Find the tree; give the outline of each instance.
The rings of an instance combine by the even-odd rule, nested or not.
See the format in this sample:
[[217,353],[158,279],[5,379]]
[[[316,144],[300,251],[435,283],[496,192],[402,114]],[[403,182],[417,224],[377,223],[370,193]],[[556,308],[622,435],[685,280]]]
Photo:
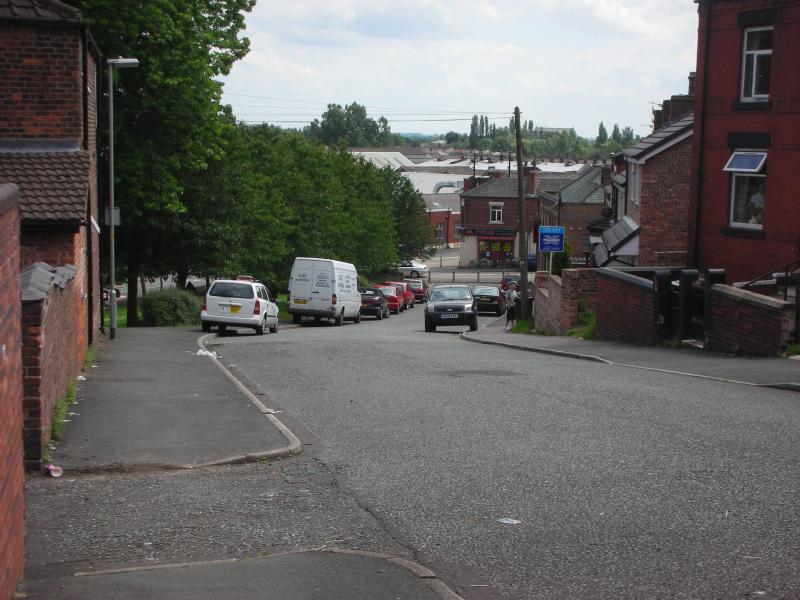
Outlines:
[[615,142],[620,143],[622,142],[622,135],[619,128],[618,124],[615,123],[613,129],[611,137]]
[[[70,0],[80,10],[104,56],[138,57],[141,67],[125,71],[115,82],[115,125],[117,196],[123,217],[117,236],[118,257],[128,280],[128,323],[137,324],[138,277],[162,269],[164,254],[169,252],[175,237],[184,232],[167,226],[187,210],[183,196],[186,183],[221,153],[220,140],[226,125],[220,106],[222,84],[216,78],[228,73],[233,63],[247,53],[250,41],[239,34],[244,28],[244,14],[252,9],[255,0]],[[100,139],[107,139],[106,119],[100,119]],[[101,152],[101,162],[107,162],[107,153]],[[100,173],[104,175],[108,170],[101,165]]]
[[474,115],[471,122],[469,138],[469,149],[476,149],[477,145],[479,132],[478,133],[479,125],[478,116]]
[[608,134],[606,129],[602,121],[599,123],[598,135],[595,142],[598,146],[599,145],[605,144],[608,139]]

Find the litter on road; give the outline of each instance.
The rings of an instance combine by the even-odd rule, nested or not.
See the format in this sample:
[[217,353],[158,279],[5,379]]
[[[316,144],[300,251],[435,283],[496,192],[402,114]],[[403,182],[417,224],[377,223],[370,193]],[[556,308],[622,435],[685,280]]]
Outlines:
[[199,349],[196,353],[197,356],[208,356],[213,358],[217,358],[217,356],[216,352],[203,349]]
[[498,523],[512,525],[520,524],[521,522],[522,521],[516,519],[510,518],[500,518],[502,519],[498,519]]

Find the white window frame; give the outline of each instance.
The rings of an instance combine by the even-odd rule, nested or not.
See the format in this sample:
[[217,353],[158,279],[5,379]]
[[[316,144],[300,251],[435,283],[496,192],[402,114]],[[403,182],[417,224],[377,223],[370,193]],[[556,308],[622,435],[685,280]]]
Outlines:
[[[756,151],[750,150],[748,151],[734,151],[723,168],[724,171],[734,173],[743,173],[760,174],[763,168],[767,158],[767,151]],[[749,169],[745,168],[735,168],[731,166],[731,164],[737,156],[742,156],[740,155],[756,156],[760,156],[761,159],[757,167]]]
[[[731,228],[754,230],[759,231],[763,230],[763,212],[764,208],[762,206],[762,223],[745,223],[734,220],[734,211],[739,180],[750,178],[757,178],[766,181],[766,175],[763,171],[767,158],[768,154],[765,150],[747,149],[734,149],[723,170],[730,173],[729,217],[728,222]],[[758,171],[751,169],[741,169],[735,170],[727,168],[737,154],[754,154],[763,155],[763,159],[760,162]]]
[[[489,224],[503,224],[503,209],[504,203],[500,202],[489,202]],[[494,211],[499,211],[499,219],[493,219],[493,215]]]
[[640,204],[641,196],[641,171],[644,165],[634,162],[629,162],[629,174],[627,182],[627,188],[629,191],[629,200],[634,204],[638,206]]
[[[759,27],[752,27],[744,29],[743,36],[742,61],[740,79],[740,100],[744,102],[763,102],[769,100],[769,93],[765,94],[755,94],[755,87],[758,78],[757,74],[758,56],[772,56],[773,49],[765,50],[747,50],[748,34],[761,31],[773,31],[773,46],[774,44],[774,26],[761,26]],[[750,89],[746,92],[745,87],[748,82],[745,80],[747,69],[747,61],[748,55],[753,55],[753,68],[752,79],[750,82]],[[771,86],[771,73],[770,75],[770,88]],[[773,68],[770,63],[770,70]]]

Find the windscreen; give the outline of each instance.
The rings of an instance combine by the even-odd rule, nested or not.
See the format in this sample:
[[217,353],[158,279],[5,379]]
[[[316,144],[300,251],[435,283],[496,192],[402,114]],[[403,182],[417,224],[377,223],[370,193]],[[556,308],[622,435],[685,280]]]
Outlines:
[[469,291],[465,288],[440,288],[435,290],[431,293],[430,300],[433,301],[460,301],[462,300],[467,301],[472,300]]

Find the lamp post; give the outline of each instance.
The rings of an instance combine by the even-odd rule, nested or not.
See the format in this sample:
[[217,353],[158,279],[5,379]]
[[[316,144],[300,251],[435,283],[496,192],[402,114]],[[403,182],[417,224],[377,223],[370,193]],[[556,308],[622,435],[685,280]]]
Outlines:
[[139,67],[139,59],[116,57],[107,60],[108,68],[109,127],[109,252],[109,268],[110,290],[109,296],[110,312],[110,339],[115,340],[117,336],[117,309],[115,279],[115,230],[116,222],[115,218],[114,147],[114,117],[113,94],[113,73],[114,67],[121,68]]

